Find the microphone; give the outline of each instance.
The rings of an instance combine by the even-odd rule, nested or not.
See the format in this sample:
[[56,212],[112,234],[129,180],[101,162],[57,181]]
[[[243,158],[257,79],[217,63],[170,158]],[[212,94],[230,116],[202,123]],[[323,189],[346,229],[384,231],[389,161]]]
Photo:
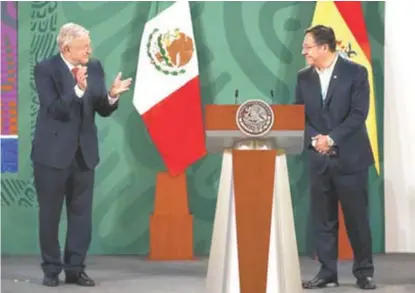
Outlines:
[[274,97],[274,91],[272,90],[270,90],[270,93],[271,97]]
[[235,90],[235,96],[234,94],[235,100],[235,104],[238,104],[238,89]]

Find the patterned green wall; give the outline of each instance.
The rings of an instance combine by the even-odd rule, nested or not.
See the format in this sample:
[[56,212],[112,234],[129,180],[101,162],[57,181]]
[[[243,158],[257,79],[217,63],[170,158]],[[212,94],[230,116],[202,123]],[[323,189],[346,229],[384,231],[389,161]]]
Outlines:
[[[108,86],[120,69],[126,76],[134,77],[140,40],[144,24],[150,14],[154,14],[154,2],[18,2],[19,60],[19,131],[20,147],[19,151],[20,171],[17,175],[3,175],[1,180],[2,188],[2,253],[15,254],[30,254],[38,252],[37,235],[37,205],[30,158],[31,138],[38,104],[33,81],[33,64],[56,51],[55,38],[60,26],[68,21],[79,23],[90,29],[93,41],[94,53],[104,63]],[[272,103],[290,103],[293,99],[293,89],[297,70],[304,66],[304,60],[300,54],[304,29],[311,24],[315,4],[311,2],[192,2],[191,7],[200,67],[203,102],[221,104],[234,103],[234,91],[238,89],[240,102],[249,98],[260,98]],[[132,91],[123,96],[119,110],[109,119],[98,118],[101,163],[97,170],[94,203],[94,226],[91,253],[108,254],[147,254],[149,247],[148,223],[153,208],[155,173],[164,170],[163,164],[147,135],[142,122],[132,105]],[[188,181],[190,208],[195,218],[194,231],[195,252],[199,255],[206,255],[209,251],[221,159],[221,155],[210,155],[188,169]],[[383,169],[383,27],[384,3],[371,2],[363,4],[370,37],[375,77],[381,160]],[[308,244],[308,195],[307,178],[304,155],[289,157],[289,166],[296,227],[300,253],[307,253],[310,248]],[[371,223],[373,228],[374,250],[378,252],[384,251],[383,230],[383,177],[371,172],[370,196],[371,200]],[[64,213],[61,225],[61,240],[66,228],[66,217]]]

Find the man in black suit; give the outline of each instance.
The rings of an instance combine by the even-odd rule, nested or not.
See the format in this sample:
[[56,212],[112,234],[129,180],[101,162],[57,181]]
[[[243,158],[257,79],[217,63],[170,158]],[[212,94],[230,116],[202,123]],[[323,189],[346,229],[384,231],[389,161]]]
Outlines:
[[353,273],[357,280],[355,284],[362,289],[375,289],[376,287],[372,279],[374,268],[372,258],[372,243],[368,215],[368,168],[374,161],[365,123],[369,107],[369,91],[368,72],[364,67],[336,54],[336,41],[334,31],[329,27],[318,25],[306,30],[302,52],[309,66],[299,71],[296,88],[296,104],[304,104],[306,117],[305,140],[305,148],[308,154],[311,198],[310,205],[313,224],[317,257],[321,265],[320,271],[314,279],[303,283],[303,288],[307,289],[320,288],[328,286],[338,286],[337,266],[338,246],[338,200],[341,204],[348,234],[354,254]]
[[[42,283],[46,286],[58,286],[59,282],[58,276],[63,268],[66,276],[66,283],[73,283],[83,286],[94,286],[95,282],[85,273],[85,260],[91,237],[94,170],[99,162],[97,131],[95,123],[95,113],[107,118],[117,109],[119,95],[127,91],[131,83],[131,78],[122,81],[120,72],[115,79],[110,90],[106,89],[103,69],[100,61],[91,59],[91,42],[88,30],[76,24],[68,23],[61,28],[57,38],[60,53],[37,63],[34,69],[35,82],[40,104],[31,155],[34,166],[34,176],[39,206],[39,236],[44,278]],[[64,198],[66,199],[67,217],[68,227],[63,262],[61,258],[58,237],[59,222]]]

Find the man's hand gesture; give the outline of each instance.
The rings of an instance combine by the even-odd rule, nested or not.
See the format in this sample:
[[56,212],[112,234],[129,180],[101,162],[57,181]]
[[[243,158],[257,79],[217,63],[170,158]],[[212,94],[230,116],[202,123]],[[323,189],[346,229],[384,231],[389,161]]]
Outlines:
[[124,79],[126,80],[121,80],[121,72],[119,72],[114,80],[114,81],[111,87],[109,94],[112,97],[117,97],[121,94],[129,90],[129,87],[132,81],[132,78]]

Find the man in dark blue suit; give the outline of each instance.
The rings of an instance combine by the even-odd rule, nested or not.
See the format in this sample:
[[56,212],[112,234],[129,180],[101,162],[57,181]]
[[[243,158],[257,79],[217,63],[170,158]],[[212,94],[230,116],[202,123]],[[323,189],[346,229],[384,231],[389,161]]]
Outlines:
[[317,257],[322,267],[315,278],[302,284],[304,289],[320,288],[328,286],[338,286],[337,266],[338,246],[338,200],[341,204],[348,234],[354,254],[353,273],[357,280],[355,284],[362,289],[375,289],[376,287],[372,279],[374,271],[372,256],[372,243],[368,215],[368,168],[374,161],[365,123],[369,108],[369,90],[368,73],[365,67],[339,56],[336,52],[336,41],[334,31],[329,27],[318,25],[306,30],[302,52],[309,66],[299,71],[296,88],[296,103],[305,105],[306,124],[305,135],[305,146],[309,160],[310,191],[311,195],[310,206],[313,223]]
[[[97,131],[95,123],[95,113],[107,118],[117,109],[119,95],[127,91],[131,83],[131,78],[122,81],[120,72],[108,92],[106,88],[103,67],[99,61],[91,59],[91,42],[88,30],[76,24],[70,23],[63,26],[58,34],[57,41],[60,53],[36,64],[34,70],[35,82],[40,104],[31,155],[34,166],[34,176],[39,206],[39,235],[44,277],[43,282],[45,286],[59,286],[58,274],[64,269],[67,283],[73,283],[83,286],[94,286],[95,282],[85,273],[85,260],[91,237],[94,170],[99,162]],[[58,237],[58,229],[64,198],[66,203],[68,227],[63,262],[61,258]]]

